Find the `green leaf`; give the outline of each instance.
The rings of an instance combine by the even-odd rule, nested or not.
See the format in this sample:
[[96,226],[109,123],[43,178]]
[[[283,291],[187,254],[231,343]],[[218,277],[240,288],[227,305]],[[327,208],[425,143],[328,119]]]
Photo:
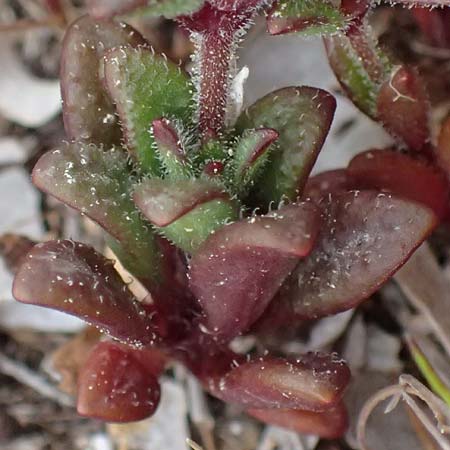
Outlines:
[[162,15],[168,18],[173,18],[180,15],[190,14],[199,9],[203,4],[205,0],[87,0],[87,6],[90,14],[97,19],[103,20],[107,19],[111,19],[116,16],[132,13],[141,16],[157,16]]
[[213,232],[238,219],[238,208],[236,204],[232,202],[224,200],[214,200],[199,205],[194,209],[166,227],[159,229],[164,236],[187,253],[195,253],[200,246]]
[[141,183],[136,189],[133,197],[135,202],[142,212],[157,228],[159,232],[185,251],[191,253],[214,231],[229,222],[238,219],[238,208],[221,186],[211,181],[205,180],[190,180],[148,179]]
[[151,230],[151,226],[142,219],[139,211],[131,199],[131,190],[134,179],[129,170],[126,155],[123,151],[116,149],[106,151],[91,144],[71,143],[45,154],[38,162],[33,171],[33,182],[40,189],[85,214],[101,226],[120,243],[120,248],[127,256],[126,261],[134,261],[133,265],[127,267],[136,276],[151,283],[159,281],[159,268],[161,261],[161,255],[156,245],[155,237]]
[[255,187],[253,193],[266,209],[271,202],[279,203],[284,197],[294,201],[301,192],[328,133],[333,118],[336,105],[335,98],[324,90],[308,87],[291,87],[281,89],[265,96],[247,109],[239,118],[237,124],[237,130],[242,133],[245,129],[265,127],[275,129],[279,134],[278,147],[271,152],[270,160]]
[[139,16],[148,17],[163,16],[167,18],[174,18],[178,16],[191,14],[200,9],[205,0],[150,0],[147,7],[141,9],[136,12]]
[[432,390],[438,395],[450,406],[450,389],[443,381],[431,364],[424,353],[413,339],[409,337],[407,337],[406,341],[414,361],[422,374],[427,381]]
[[245,194],[250,187],[254,185],[263,168],[269,159],[269,152],[272,144],[279,136],[278,132],[272,129],[265,128],[261,128],[256,130],[245,130],[242,136],[238,142],[234,151],[234,156],[232,166],[232,183],[234,191],[241,195]]
[[372,31],[368,24],[364,24],[359,28],[353,28],[347,35],[341,34],[325,39],[325,44],[330,64],[340,84],[349,97],[360,110],[372,118],[376,118],[377,112],[377,96],[383,82],[389,78],[392,67],[388,59],[379,48]]
[[134,49],[130,47],[122,47],[110,51],[105,58],[105,78],[107,89],[117,106],[124,130],[128,150],[144,172],[154,175],[161,175],[161,165],[155,147],[154,139],[150,131],[152,121],[164,117],[169,119],[174,117],[187,124],[191,117],[193,104],[192,97],[193,88],[188,77],[180,68],[163,57],[146,48]]
[[164,119],[158,119],[153,121],[152,128],[153,137],[156,143],[158,153],[161,161],[167,173],[166,175],[171,179],[185,179],[193,176],[193,170],[186,154],[182,137],[176,126],[171,121]]
[[270,34],[275,35],[294,32],[307,36],[333,34],[345,28],[348,24],[351,18],[345,14],[336,6],[331,1],[321,0],[280,0],[270,13],[268,17],[268,29]]

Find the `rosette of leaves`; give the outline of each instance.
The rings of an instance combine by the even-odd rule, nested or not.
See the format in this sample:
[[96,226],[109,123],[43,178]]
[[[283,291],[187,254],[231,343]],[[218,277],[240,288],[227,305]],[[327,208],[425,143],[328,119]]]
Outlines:
[[[80,375],[77,406],[80,414],[115,422],[137,421],[154,413],[160,397],[158,378],[172,359],[187,365],[213,396],[240,406],[259,420],[326,437],[340,436],[346,429],[346,413],[341,399],[350,376],[348,367],[335,355],[314,353],[284,357],[277,355],[241,355],[228,348],[232,338],[254,331],[258,320],[258,333],[265,333],[264,324],[295,326],[295,321],[321,317],[354,307],[378,289],[408,258],[434,228],[438,219],[425,198],[415,198],[407,189],[398,196],[381,192],[382,186],[364,186],[353,167],[325,179],[307,179],[332,123],[336,100],[328,93],[313,87],[289,87],[270,93],[248,108],[228,127],[229,86],[236,42],[265,1],[218,0],[207,2],[185,2],[163,1],[90,2],[93,13],[103,19],[138,8],[177,16],[177,20],[192,32],[197,44],[196,66],[192,77],[162,55],[155,54],[138,33],[125,24],[82,17],[69,28],[64,42],[61,79],[64,102],[64,119],[69,141],[43,156],[32,171],[36,186],[93,220],[105,230],[106,240],[124,266],[142,283],[149,295],[139,302],[108,260],[88,245],[66,240],[37,244],[29,253],[15,276],[13,292],[18,301],[54,308],[79,317],[100,328],[109,338],[95,347]],[[417,170],[423,183],[430,172]]]

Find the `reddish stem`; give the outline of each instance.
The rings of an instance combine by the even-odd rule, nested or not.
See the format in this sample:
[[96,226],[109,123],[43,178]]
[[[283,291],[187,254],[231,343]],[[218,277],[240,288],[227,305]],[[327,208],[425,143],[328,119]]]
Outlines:
[[232,30],[223,30],[217,29],[202,36],[199,52],[200,59],[199,102],[199,123],[200,131],[206,140],[214,137],[218,135],[224,126],[228,96],[230,66],[233,59],[233,48],[234,34]]
[[208,3],[199,11],[193,15],[178,18],[179,22],[190,31],[198,35],[199,39],[197,51],[199,84],[198,88],[199,130],[205,141],[215,137],[222,131],[224,127],[230,80],[230,69],[234,58],[235,46],[239,34],[244,29],[258,9],[266,1],[256,0],[251,0],[243,6],[240,1],[235,3],[211,1],[212,4]]

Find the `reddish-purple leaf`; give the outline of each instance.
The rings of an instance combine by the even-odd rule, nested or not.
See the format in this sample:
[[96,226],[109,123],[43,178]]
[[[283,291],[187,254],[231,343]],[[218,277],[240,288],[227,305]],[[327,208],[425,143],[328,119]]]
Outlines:
[[331,195],[323,201],[325,224],[321,230],[321,235],[314,250],[308,258],[299,262],[295,270],[282,287],[280,294],[273,302],[283,302],[283,307],[291,307],[291,317],[317,318],[349,309],[366,299],[384,283],[398,269],[405,263],[410,255],[427,237],[437,224],[437,218],[429,209],[416,203],[372,191],[356,191]]
[[109,422],[127,422],[138,421],[150,416],[155,412],[160,400],[160,387],[156,375],[136,357],[136,352],[109,342],[101,342],[93,349],[79,376],[77,406],[78,413],[82,415],[103,420]]
[[360,154],[354,157],[349,164],[348,171],[348,176],[352,178],[354,185],[361,189],[368,189],[383,190],[420,203],[432,209],[440,219],[449,211],[449,184],[444,174],[436,167],[407,155],[389,150],[371,150]]
[[261,408],[300,409],[312,411],[324,411],[335,405],[340,399],[350,379],[350,371],[344,362],[333,355],[314,353],[309,353],[299,358],[285,359],[269,357],[265,357],[244,363],[233,369],[224,376],[219,378],[213,378],[209,380],[209,389],[212,394],[227,402],[239,404],[247,408]]
[[139,33],[127,25],[120,23],[97,23],[87,16],[83,16],[72,24],[65,35],[61,58],[61,85],[63,104],[64,121],[66,132],[69,138],[99,144],[104,144],[106,149],[115,144],[119,145],[122,136],[114,105],[103,87],[99,78],[99,71],[102,57],[108,49],[116,46],[128,44],[134,46],[142,45],[146,42]]
[[15,277],[13,288],[13,295],[20,302],[56,309],[78,317],[98,327],[116,339],[135,345],[151,344],[159,339],[160,328],[157,323],[158,318],[148,315],[143,307],[139,304],[115,270],[112,262],[96,252],[93,248],[80,243],[67,240],[63,241],[51,241],[36,245],[27,256]]
[[248,328],[262,313],[286,277],[294,267],[299,258],[305,257],[312,249],[319,227],[319,213],[312,203],[300,203],[288,206],[264,216],[256,217],[234,223],[219,230],[208,239],[193,257],[189,274],[191,289],[200,302],[205,314],[205,325],[212,334],[220,336],[224,340],[230,339]]
[[27,237],[11,233],[7,233],[0,236],[0,255],[11,273],[15,274],[26,256],[36,243],[28,238]]
[[303,195],[303,199],[310,199],[319,204],[323,198],[331,194],[334,194],[343,191],[347,191],[355,189],[355,185],[348,172],[346,169],[336,169],[321,173],[310,178],[309,178],[304,190]]
[[336,439],[343,436],[348,427],[348,415],[344,403],[340,402],[331,408],[322,412],[316,412],[294,409],[250,409],[245,412],[251,416],[267,424],[282,427],[303,434],[312,434],[327,439]]
[[418,24],[428,40],[433,46],[450,49],[450,28],[448,25],[450,22],[450,8],[432,9],[434,10],[420,7],[412,8],[412,13]]
[[403,66],[395,68],[391,74],[389,80],[385,81],[381,87],[377,99],[377,114],[378,118],[391,133],[402,140],[411,149],[418,151],[422,149],[430,140],[429,115],[429,105],[427,95],[423,81],[420,79],[413,69]]
[[448,176],[450,176],[450,117],[443,123],[439,134],[438,143],[436,150],[437,161],[442,169],[443,169]]
[[159,227],[163,227],[172,223],[198,206],[213,200],[229,199],[228,194],[219,185],[203,180],[184,180],[172,181],[165,179],[149,179],[144,181],[137,187],[133,196],[135,203],[146,217],[154,224]]

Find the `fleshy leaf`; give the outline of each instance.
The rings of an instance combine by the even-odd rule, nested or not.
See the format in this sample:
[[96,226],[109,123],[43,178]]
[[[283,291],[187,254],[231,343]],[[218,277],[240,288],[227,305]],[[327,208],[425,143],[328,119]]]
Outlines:
[[209,0],[209,3],[213,5],[216,8],[223,11],[231,11],[246,12],[250,10],[262,7],[269,3],[267,0]]
[[326,171],[309,178],[303,193],[303,199],[309,199],[320,204],[323,198],[339,192],[352,190],[356,188],[355,184],[346,169],[336,169],[334,170]]
[[167,119],[157,119],[153,121],[152,128],[153,137],[157,147],[158,153],[163,165],[167,172],[167,176],[172,179],[185,178],[192,176],[192,171],[187,160],[185,150],[179,133],[175,126]]
[[154,147],[155,143],[150,130],[153,120],[165,117],[169,119],[174,117],[188,124],[192,111],[192,87],[188,78],[176,65],[147,48],[122,47],[109,51],[104,59],[105,83],[107,88],[117,107],[129,152],[140,165],[143,171],[158,176],[161,172],[160,161]]
[[291,313],[291,317],[316,318],[340,312],[354,307],[367,298],[389,279],[391,275],[403,265],[411,254],[427,237],[437,224],[437,218],[429,209],[415,203],[372,191],[355,191],[328,196],[323,202],[325,223],[315,248],[308,258],[299,262],[295,270],[280,290],[280,296],[273,301],[282,303],[282,307],[289,306]]
[[87,2],[89,11],[92,16],[98,19],[110,19],[118,15],[122,15],[127,13],[134,12],[140,15],[149,16],[156,16],[161,15],[170,18],[185,14],[189,14],[199,9],[205,0],[88,0]]
[[156,376],[143,365],[134,355],[133,351],[109,342],[100,342],[92,351],[79,376],[77,406],[78,413],[82,415],[103,420],[109,422],[129,422],[138,421],[150,416],[155,412],[160,400],[160,387]]
[[205,314],[205,325],[209,333],[218,336],[224,340],[229,340],[248,328],[262,313],[286,277],[295,266],[298,259],[306,256],[312,249],[319,227],[319,215],[317,210],[311,203],[302,203],[284,207],[278,211],[234,223],[219,230],[208,239],[193,257],[189,274],[191,289],[200,302]]
[[154,224],[159,227],[158,231],[185,251],[190,253],[194,252],[203,241],[213,232],[227,223],[238,218],[238,206],[219,185],[205,180],[181,180],[173,181],[166,179],[149,179],[140,184],[134,193],[134,200],[144,215]]
[[277,131],[267,128],[261,128],[256,130],[245,130],[234,151],[233,166],[233,187],[239,194],[243,194],[255,181],[266,163],[268,162],[270,146],[276,141],[279,135]]
[[133,179],[128,169],[126,154],[119,149],[103,150],[94,146],[80,143],[70,143],[41,157],[33,171],[33,182],[40,189],[85,214],[100,225],[119,242],[123,252],[128,256],[127,261],[133,264],[127,266],[129,270],[142,280],[158,281],[161,256],[149,225],[143,221],[131,198],[131,191]]
[[328,0],[279,0],[271,10],[268,17],[268,30],[270,34],[276,35],[294,32],[298,32],[304,35],[322,35],[333,34],[348,27],[352,20],[360,16],[367,10],[368,4],[367,0],[344,0],[340,6]]
[[61,86],[65,129],[69,139],[82,140],[91,143],[102,144],[107,148],[120,143],[122,135],[115,108],[99,78],[99,71],[101,60],[107,50],[120,45],[128,44],[132,46],[144,45],[145,41],[139,33],[127,25],[120,23],[97,23],[87,16],[83,16],[77,20],[69,27],[64,39],[61,57]]
[[366,22],[359,26],[353,26],[346,34],[340,33],[335,36],[325,38],[325,44],[330,64],[340,84],[349,97],[358,108],[370,117],[377,118],[377,95],[381,86],[389,77],[391,66],[387,58],[379,49],[372,30]]
[[428,99],[423,84],[415,72],[410,68],[403,66],[399,66],[392,71],[389,79],[383,83],[380,89],[377,100],[377,117],[393,135],[399,138],[407,144],[408,148],[418,151],[422,149],[430,140],[429,117],[429,108]]
[[199,205],[213,200],[229,198],[225,191],[218,185],[207,181],[197,180],[191,180],[173,181],[165,179],[149,179],[142,182],[136,189],[133,197],[135,202],[143,213],[155,226],[162,227],[169,225],[192,210]]
[[[433,9],[421,8],[417,7],[412,9],[412,13],[423,34],[425,35],[430,44],[436,47],[445,48],[450,48],[450,28],[447,26],[450,21],[450,8]],[[444,0],[447,1],[447,6],[450,6],[450,0]]]
[[272,202],[278,203],[284,196],[294,201],[302,190],[309,174],[326,138],[333,118],[336,105],[336,101],[330,94],[323,90],[309,87],[291,87],[281,89],[265,96],[247,109],[238,120],[237,127],[241,132],[249,128],[269,127],[274,129],[280,134],[277,143],[279,147],[271,152],[271,158],[254,190],[254,194],[266,208]]
[[78,317],[98,327],[116,339],[137,346],[153,343],[159,339],[156,318],[146,314],[145,310],[136,300],[113,267],[113,262],[106,259],[92,248],[83,244],[65,240],[67,241],[52,241],[36,245],[27,256],[15,277],[13,288],[13,295],[20,302],[37,305],[59,310]]
[[439,135],[438,142],[436,149],[437,160],[441,168],[446,172],[448,177],[450,174],[450,116],[442,125]]
[[439,218],[443,218],[449,208],[449,184],[444,174],[434,166],[413,158],[410,156],[389,150],[375,150],[362,153],[353,158],[349,164],[348,173],[356,186],[361,189],[373,189],[387,191],[405,198],[421,203],[433,210]]
[[233,369],[221,378],[210,380],[209,388],[212,394],[227,402],[239,404],[247,408],[261,408],[300,409],[312,411],[324,411],[338,403],[350,379],[350,371],[344,362],[333,355],[314,353],[309,353],[298,358],[285,359],[270,357],[263,357],[244,363]]
[[340,402],[331,408],[322,412],[315,412],[296,409],[250,409],[245,412],[251,416],[267,424],[281,427],[303,434],[311,434],[327,439],[336,439],[343,436],[348,426],[348,417],[346,409],[343,403]]

